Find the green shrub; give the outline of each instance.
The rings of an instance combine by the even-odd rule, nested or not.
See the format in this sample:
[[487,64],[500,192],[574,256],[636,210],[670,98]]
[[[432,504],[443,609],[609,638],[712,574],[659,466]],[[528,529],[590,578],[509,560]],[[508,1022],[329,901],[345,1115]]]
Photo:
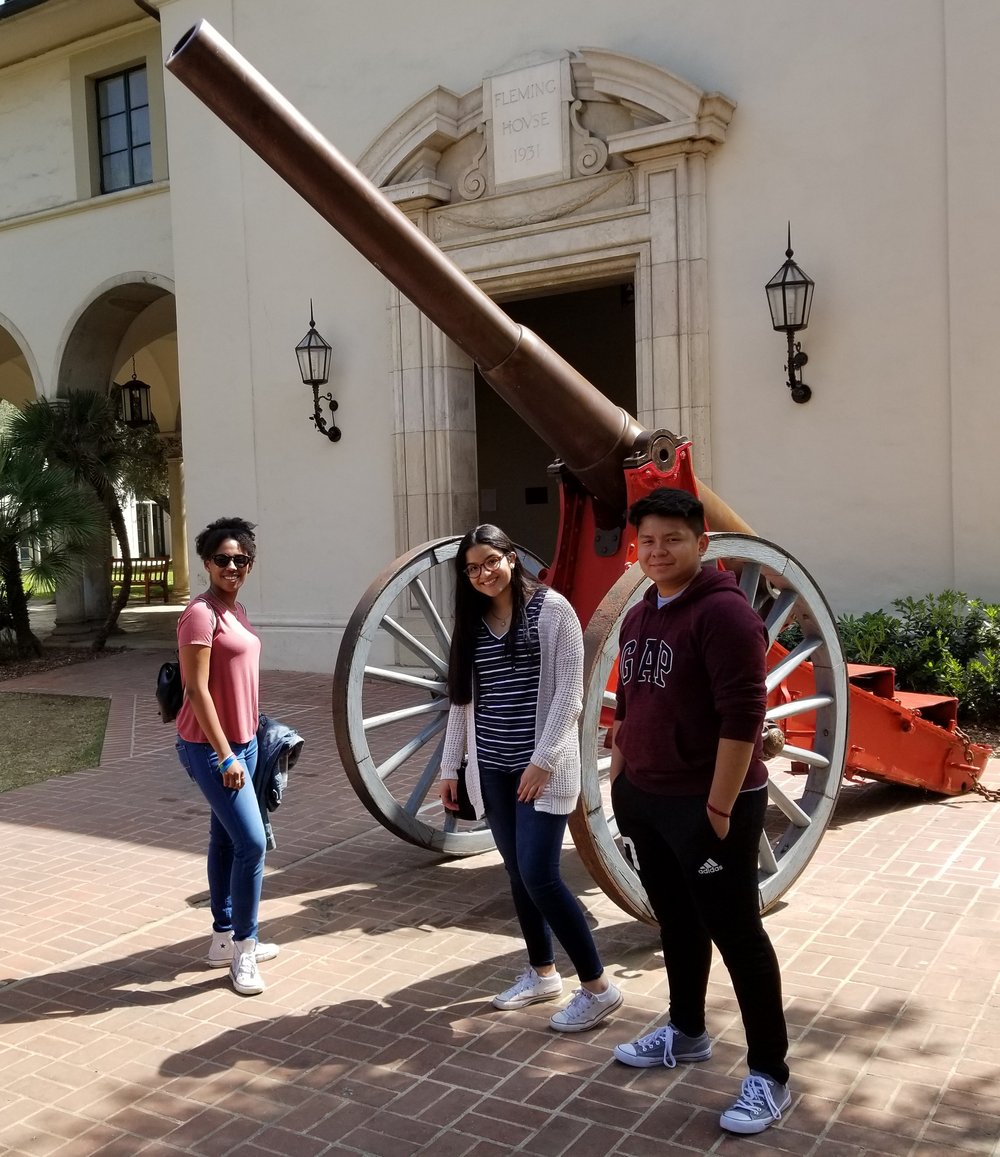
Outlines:
[[952,695],[960,700],[963,718],[975,721],[1000,719],[1000,604],[987,604],[950,589],[938,595],[929,594],[920,599],[902,598],[893,601],[894,614],[880,610],[856,616],[844,614],[837,623],[846,660],[853,662],[891,666],[896,670],[896,685],[901,689],[933,694]]

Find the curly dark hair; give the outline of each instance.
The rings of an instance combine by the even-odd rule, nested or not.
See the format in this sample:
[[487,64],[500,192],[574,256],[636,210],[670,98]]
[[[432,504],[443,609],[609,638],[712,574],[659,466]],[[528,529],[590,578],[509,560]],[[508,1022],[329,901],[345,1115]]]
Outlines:
[[[515,545],[506,533],[493,524],[482,524],[468,531],[461,541],[455,559],[456,580],[454,625],[449,658],[448,690],[451,703],[464,704],[471,702],[473,691],[473,669],[476,639],[482,617],[490,605],[491,599],[475,589],[465,572],[467,551],[474,545],[487,545],[504,555],[515,551]],[[513,662],[519,645],[531,648],[533,644],[526,629],[525,607],[538,585],[525,571],[520,555],[516,556],[511,568],[512,619],[505,643],[506,654]]]
[[256,548],[254,532],[256,524],[235,516],[228,516],[216,520],[206,526],[196,539],[195,544],[198,555],[204,561],[210,559],[218,550],[221,543],[228,539],[233,539],[238,543],[241,550],[252,562],[255,558]]

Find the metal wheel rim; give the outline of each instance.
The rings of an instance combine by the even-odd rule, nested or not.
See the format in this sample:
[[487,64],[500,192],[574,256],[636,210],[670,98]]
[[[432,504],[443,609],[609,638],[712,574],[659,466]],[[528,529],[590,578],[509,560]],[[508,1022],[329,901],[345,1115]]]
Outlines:
[[[811,751],[789,745],[769,764],[768,821],[761,843],[759,889],[762,912],[772,907],[805,869],[830,821],[841,786],[847,748],[848,716],[848,680],[834,618],[821,592],[804,567],[779,546],[754,536],[732,533],[712,533],[705,561],[723,560],[740,568],[740,584],[757,610],[763,611],[770,643],[793,618],[803,629],[804,639],[781,664],[768,657],[768,692],[790,673],[795,673],[806,660],[813,665],[815,693],[790,704],[770,706],[766,718],[778,722],[816,711],[816,735]],[[651,923],[656,923],[639,878],[622,852],[608,801],[606,769],[611,757],[599,746],[601,706],[607,701],[605,688],[618,647],[619,627],[626,612],[641,598],[649,583],[635,565],[613,586],[585,632],[585,679],[581,734],[583,764],[581,800],[569,823],[579,853],[597,883],[625,912]],[[784,758],[806,763],[810,770],[804,777],[776,774],[776,762]],[[794,794],[794,784],[802,785],[800,794]]]
[[[437,800],[436,787],[449,705],[446,684],[451,609],[435,605],[429,578],[436,568],[451,568],[462,536],[451,536],[423,544],[392,562],[369,586],[346,627],[338,655],[333,684],[334,729],[341,760],[350,783],[369,812],[394,835],[419,846],[457,856],[477,854],[494,848],[493,836],[483,821],[465,823],[444,812]],[[430,645],[408,632],[391,612],[408,589],[422,614]],[[416,661],[413,671],[370,663],[372,649],[379,638],[391,640]],[[386,685],[410,691],[415,702],[386,710],[372,709],[373,688]],[[373,737],[385,727],[387,735],[401,735],[403,741],[393,753]],[[543,564],[521,546],[516,548],[529,573],[537,574]],[[413,743],[414,751],[394,767],[389,766]]]

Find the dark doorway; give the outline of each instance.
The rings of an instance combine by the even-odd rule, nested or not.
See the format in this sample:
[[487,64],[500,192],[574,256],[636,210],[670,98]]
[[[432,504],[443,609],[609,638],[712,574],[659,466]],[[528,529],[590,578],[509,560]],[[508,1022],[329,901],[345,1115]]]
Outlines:
[[[557,536],[559,511],[557,486],[546,473],[556,454],[506,405],[477,372],[475,397],[480,521],[498,524],[515,540],[547,562],[551,561]],[[631,282],[502,303],[509,316],[537,334],[615,403],[634,415],[636,406],[635,322],[633,286]],[[566,422],[571,422],[574,416],[567,411]]]

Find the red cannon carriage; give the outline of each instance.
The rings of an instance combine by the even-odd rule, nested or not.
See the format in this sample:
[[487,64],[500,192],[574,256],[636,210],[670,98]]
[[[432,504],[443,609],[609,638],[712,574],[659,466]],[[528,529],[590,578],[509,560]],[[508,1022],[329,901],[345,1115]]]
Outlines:
[[[771,644],[768,662],[767,746],[772,758],[767,829],[760,848],[761,907],[770,907],[806,866],[831,817],[844,776],[891,780],[951,795],[971,789],[984,769],[990,749],[968,743],[957,729],[955,700],[896,692],[891,668],[859,667],[844,663],[834,619],[819,589],[802,566],[779,546],[761,539],[694,475],[691,442],[666,430],[647,431],[597,390],[541,340],[508,317],[204,21],[180,40],[165,65],[471,358],[487,381],[557,454],[561,522],[550,565],[527,556],[528,565],[571,601],[585,627],[586,661],[582,738],[584,765],[582,796],[570,828],[582,858],[600,886],[629,913],[651,919],[643,890],[617,842],[603,774],[609,760],[605,743],[621,619],[646,586],[634,559],[634,535],[624,519],[628,504],[661,485],[680,486],[702,497],[712,535],[707,559],[737,572],[741,587],[764,620]],[[446,686],[450,604],[457,536],[425,544],[396,559],[371,584],[345,630],[334,679],[333,714],[340,755],[351,783],[374,817],[402,839],[451,854],[472,854],[493,846],[487,828],[463,825],[439,807],[435,789],[448,707]]]

